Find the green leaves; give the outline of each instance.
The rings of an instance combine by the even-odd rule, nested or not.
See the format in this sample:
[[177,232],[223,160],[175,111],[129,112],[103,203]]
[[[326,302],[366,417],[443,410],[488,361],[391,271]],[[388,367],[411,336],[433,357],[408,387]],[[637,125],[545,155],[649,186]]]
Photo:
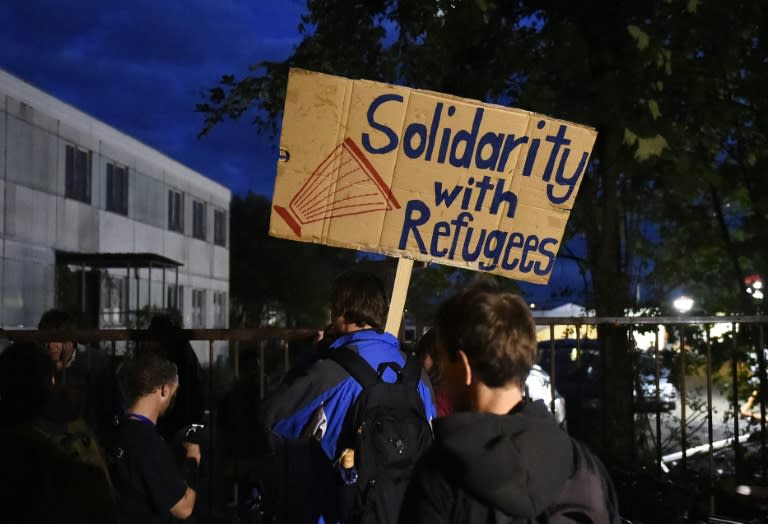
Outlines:
[[629,128],[624,129],[624,137],[623,142],[628,145],[635,147],[635,151],[634,158],[641,162],[661,155],[665,149],[669,147],[666,139],[662,136],[658,134],[652,137],[642,138],[633,133]]
[[[591,164],[569,222],[568,234],[584,234],[588,250],[584,271],[601,275],[587,294],[600,313],[619,314],[634,301],[630,290],[647,278],[656,260],[696,256],[722,273],[722,261],[733,256],[727,245],[734,240],[745,265],[768,266],[768,183],[763,175],[768,165],[768,89],[768,44],[764,37],[765,15],[759,0],[749,0],[733,5],[720,2],[573,2],[569,0],[500,2],[492,0],[374,0],[366,3],[341,0],[309,0],[300,28],[303,38],[288,61],[255,63],[247,76],[225,73],[196,108],[204,115],[203,135],[227,119],[251,115],[260,132],[274,134],[281,115],[288,68],[293,65],[345,76],[405,84],[515,106],[596,127],[599,133]],[[709,189],[711,185],[722,195],[725,229],[720,226]],[[655,272],[652,277],[666,284],[680,283],[680,272]],[[695,233],[671,242],[665,241],[688,229]],[[731,272],[731,293],[737,292],[738,276]],[[659,225],[660,234],[649,234],[650,225]]]
[[649,44],[650,38],[648,34],[641,29],[636,25],[627,25],[627,30],[630,35],[635,41],[639,50],[643,50],[647,48]]

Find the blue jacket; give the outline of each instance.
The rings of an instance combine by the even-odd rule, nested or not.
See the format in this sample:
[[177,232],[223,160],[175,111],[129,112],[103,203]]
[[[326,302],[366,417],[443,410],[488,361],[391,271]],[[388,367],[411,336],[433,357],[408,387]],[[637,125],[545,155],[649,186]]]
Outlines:
[[[320,443],[325,455],[331,460],[337,459],[343,450],[336,448],[346,413],[361,391],[361,386],[337,363],[330,359],[320,359],[313,363],[304,374],[297,377],[294,381],[279,388],[266,402],[262,422],[275,438],[295,439],[302,436],[311,420],[315,419],[321,406],[327,420]],[[367,329],[340,336],[330,347],[330,351],[345,345],[357,351],[375,369],[383,362],[396,362],[403,366],[405,362],[405,355],[399,348],[399,341],[390,334]],[[430,423],[436,415],[435,400],[428,380],[424,373],[418,387],[424,405],[427,418]],[[382,378],[390,382],[395,380],[395,373],[388,368]]]

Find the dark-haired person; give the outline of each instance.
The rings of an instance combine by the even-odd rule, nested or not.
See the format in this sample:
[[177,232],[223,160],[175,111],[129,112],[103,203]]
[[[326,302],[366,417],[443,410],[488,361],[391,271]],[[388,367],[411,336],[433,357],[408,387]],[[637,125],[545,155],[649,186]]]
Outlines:
[[[93,347],[80,345],[73,341],[52,341],[44,344],[54,365],[57,387],[69,401],[73,403],[81,416],[96,430],[99,436],[103,437],[115,418],[122,412],[122,398],[112,366],[105,352]],[[59,309],[52,309],[45,312],[39,321],[38,329],[42,331],[61,330],[71,331],[78,328],[71,314]]]
[[14,343],[0,354],[0,521],[43,524],[104,524],[117,522],[116,506],[103,456],[90,430],[70,403],[54,390],[54,365],[44,347],[28,343]]
[[434,365],[436,337],[435,329],[431,329],[423,334],[417,345],[416,354],[420,359],[425,370],[429,375],[432,385],[434,393],[436,406],[436,416],[441,417],[451,414],[453,410],[445,389],[440,382],[439,369]]
[[157,421],[171,406],[178,387],[178,374],[175,364],[152,352],[143,352],[125,363],[120,371],[120,379],[128,401],[128,408],[118,427],[109,448],[110,466],[113,480],[118,496],[121,523],[168,523],[172,517],[183,520],[191,515],[195,505],[198,473],[201,454],[199,445],[184,441],[186,456],[183,473],[179,473],[174,455],[156,428]]
[[581,518],[573,521],[598,524],[619,522],[613,486],[602,465],[583,445],[574,441],[562,430],[543,404],[523,400],[523,385],[535,359],[537,348],[534,320],[523,299],[485,283],[480,283],[455,295],[440,306],[436,318],[436,340],[434,360],[444,388],[454,409],[454,414],[436,419],[433,426],[435,435],[433,446],[416,467],[401,512],[401,523],[529,522],[572,522],[552,517],[558,510],[556,504],[562,503],[561,509],[576,510]]
[[202,370],[198,359],[189,341],[182,336],[180,324],[170,315],[164,313],[153,316],[148,327],[149,338],[141,344],[141,351],[151,351],[175,364],[178,371],[178,389],[174,403],[165,414],[158,424],[158,430],[169,442],[181,429],[193,424],[204,423],[205,400]]
[[[262,424],[269,434],[272,447],[287,446],[283,456],[289,457],[290,464],[280,466],[286,478],[284,490],[298,499],[285,502],[282,517],[287,522],[338,522],[335,487],[338,482],[329,472],[327,465],[339,459],[341,451],[337,446],[347,412],[363,388],[337,363],[326,357],[316,361],[289,383],[284,384],[265,401],[262,413]],[[353,271],[342,274],[334,282],[331,297],[331,320],[336,338],[326,351],[331,352],[343,347],[349,348],[356,352],[376,371],[382,363],[393,362],[403,366],[407,358],[400,348],[397,338],[383,331],[387,313],[387,298],[380,280],[372,274]],[[436,416],[429,380],[422,380],[418,387],[428,421]],[[390,382],[395,380],[395,372],[387,368],[382,378]],[[302,446],[309,438],[319,441],[319,447]]]

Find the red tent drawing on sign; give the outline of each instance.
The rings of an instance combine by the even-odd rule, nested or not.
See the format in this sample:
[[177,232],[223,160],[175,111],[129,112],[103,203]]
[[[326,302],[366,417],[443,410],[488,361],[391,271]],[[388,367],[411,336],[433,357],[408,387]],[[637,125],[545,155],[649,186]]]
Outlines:
[[301,226],[331,218],[363,214],[400,208],[399,204],[389,188],[373,166],[353,140],[347,137],[316,168],[289,202],[288,209],[276,205],[275,210],[297,236],[301,236]]

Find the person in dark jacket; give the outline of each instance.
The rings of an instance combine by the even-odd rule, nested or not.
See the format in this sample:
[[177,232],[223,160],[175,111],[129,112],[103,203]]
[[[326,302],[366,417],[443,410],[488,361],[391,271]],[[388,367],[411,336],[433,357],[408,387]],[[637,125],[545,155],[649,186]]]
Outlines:
[[181,328],[175,319],[169,315],[159,314],[152,317],[148,328],[149,338],[141,345],[141,351],[151,351],[175,364],[178,370],[178,390],[175,401],[163,418],[158,423],[158,431],[169,442],[173,441],[178,432],[192,424],[199,424],[204,422],[205,401],[205,394],[200,363],[189,341],[182,337]]
[[436,320],[435,366],[455,414],[434,420],[435,442],[416,467],[401,512],[402,523],[497,523],[530,522],[555,512],[558,503],[576,503],[595,524],[619,522],[615,494],[610,480],[599,461],[582,445],[571,440],[543,405],[524,401],[522,387],[536,356],[536,333],[534,321],[524,301],[514,295],[483,283],[459,292],[440,306]]
[[[74,341],[52,341],[44,344],[54,365],[57,388],[75,407],[79,416],[83,417],[102,439],[123,409],[123,400],[112,364],[106,353],[99,348],[80,344]],[[38,329],[42,331],[59,330],[77,330],[75,319],[67,312],[59,309],[52,309],[45,312],[39,321]]]
[[[270,450],[285,461],[273,465],[278,480],[272,483],[279,492],[272,494],[277,512],[285,522],[303,523],[318,522],[338,522],[337,494],[334,487],[338,482],[329,465],[339,460],[344,449],[339,443],[347,413],[363,388],[336,362],[329,358],[319,358],[289,382],[284,384],[263,403],[260,423],[266,432]],[[361,272],[347,272],[336,279],[331,296],[331,319],[336,337],[326,351],[332,352],[345,346],[358,353],[376,371],[382,363],[394,362],[402,366],[406,360],[396,337],[383,331],[387,312],[387,301],[381,282],[373,275]],[[418,387],[427,420],[431,421],[436,415],[430,384],[425,374]],[[396,373],[387,367],[381,378],[389,383],[396,379]],[[289,502],[288,496],[299,497]]]
[[0,465],[0,521],[48,524],[109,524],[117,522],[117,509],[104,459],[90,430],[82,419],[78,418],[76,408],[54,389],[54,365],[44,347],[29,343],[14,343],[0,353]]

